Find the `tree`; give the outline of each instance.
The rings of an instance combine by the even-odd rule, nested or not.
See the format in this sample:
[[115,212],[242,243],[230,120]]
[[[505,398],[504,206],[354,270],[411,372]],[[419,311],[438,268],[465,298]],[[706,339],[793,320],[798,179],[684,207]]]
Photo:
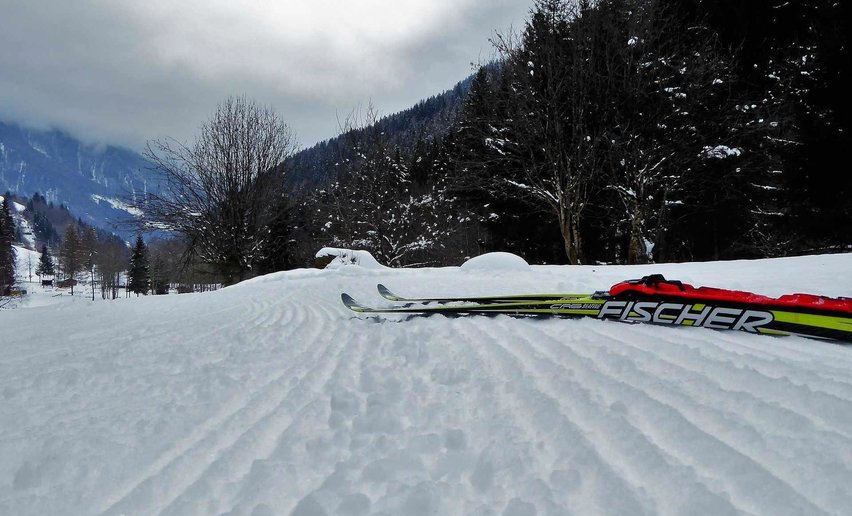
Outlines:
[[150,287],[153,295],[163,295],[168,294],[169,288],[167,265],[166,262],[160,255],[152,257],[150,269],[151,270],[150,277],[151,282]]
[[15,281],[16,265],[16,252],[13,246],[14,242],[15,226],[11,213],[9,205],[8,196],[6,196],[0,206],[0,296],[9,295],[12,287]]
[[[737,255],[772,256],[827,246],[843,249],[852,239],[852,226],[836,222],[848,219],[852,214],[852,174],[837,174],[837,163],[846,162],[845,154],[852,140],[852,119],[849,115],[848,92],[852,86],[852,66],[849,23],[852,19],[850,3],[827,0],[721,0],[714,2],[693,0],[676,3],[689,6],[696,22],[707,24],[717,32],[721,44],[732,49],[732,81],[728,85],[745,120],[731,125],[740,132],[743,155],[737,159],[737,174],[726,174],[725,179],[741,179],[732,192],[734,199],[719,211],[736,214],[719,223],[723,236],[746,235],[726,243]],[[690,231],[697,233],[695,224],[690,220]],[[716,181],[729,188],[728,182]]]
[[43,245],[42,248],[38,266],[37,265],[36,274],[41,277],[46,276],[51,276],[55,275],[55,268],[53,260],[48,248],[47,245]]
[[319,192],[315,200],[316,212],[321,215],[319,232],[326,237],[327,244],[368,250],[382,263],[392,266],[408,266],[433,260],[435,253],[453,233],[461,214],[454,209],[454,200],[440,181],[416,181],[412,174],[412,164],[403,150],[390,142],[382,128],[376,111],[370,106],[362,121],[354,114],[348,119],[343,130],[350,146],[350,156],[340,164],[337,180]]
[[290,200],[285,196],[276,202],[275,210],[268,226],[269,236],[267,243],[261,250],[261,257],[258,263],[258,273],[263,274],[284,270],[293,265],[294,244],[292,240],[292,230],[291,226],[293,219],[292,213],[293,207]]
[[262,106],[243,97],[231,97],[220,105],[210,120],[202,125],[194,144],[190,146],[171,140],[156,141],[148,145],[146,155],[164,179],[161,193],[150,193],[134,203],[144,214],[141,220],[143,229],[171,231],[182,235],[188,243],[189,257],[212,265],[223,277],[226,284],[238,282],[252,275],[263,258],[260,250],[267,246],[270,235],[266,228],[275,216],[274,204],[282,197],[285,174],[280,164],[294,151],[294,141],[289,127],[271,108]]
[[130,292],[147,295],[150,288],[150,274],[147,248],[141,235],[137,236],[136,243],[132,251],[130,259],[128,285],[127,287]]
[[84,259],[82,253],[82,245],[75,224],[70,224],[67,228],[60,249],[60,256],[62,268],[66,279],[70,279],[71,295],[74,295],[74,285],[76,281],[75,275],[84,268]]
[[89,271],[90,281],[92,292],[92,299],[94,302],[95,294],[95,266],[97,261],[98,247],[98,238],[93,226],[88,226],[84,229],[81,244],[81,250],[84,268]]
[[493,122],[478,126],[485,131],[478,136],[486,145],[489,161],[499,161],[498,175],[485,166],[481,184],[495,195],[520,199],[539,210],[549,213],[559,229],[563,242],[564,253],[570,264],[584,263],[581,227],[602,163],[601,142],[604,138],[605,116],[609,107],[598,101],[609,86],[607,79],[610,54],[599,51],[600,41],[604,36],[596,18],[585,15],[590,9],[586,1],[575,8],[563,0],[537,0],[519,44],[511,35],[499,38],[495,43],[505,62],[503,81]]
[[650,260],[650,245],[659,252],[669,228],[670,207],[687,205],[686,192],[696,187],[699,175],[709,176],[706,164],[739,155],[741,151],[731,142],[735,110],[727,89],[731,63],[716,50],[714,34],[698,23],[686,23],[676,8],[656,0],[633,1],[611,0],[598,5],[599,16],[610,24],[606,31],[611,37],[603,43],[612,58],[609,68],[612,86],[607,92],[606,103],[614,107],[608,113],[602,150],[608,188],[616,193],[622,210],[612,210],[624,224],[627,237],[626,262],[641,263]]
[[118,291],[121,281],[121,274],[126,270],[129,259],[129,254],[126,243],[119,238],[114,236],[101,239],[99,243],[96,257],[97,267],[101,289],[102,299],[116,299],[118,296]]

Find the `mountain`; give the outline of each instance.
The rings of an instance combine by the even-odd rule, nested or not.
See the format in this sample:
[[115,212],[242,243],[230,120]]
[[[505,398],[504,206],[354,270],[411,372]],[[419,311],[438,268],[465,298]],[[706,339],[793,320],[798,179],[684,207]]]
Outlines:
[[[412,107],[380,118],[376,123],[387,137],[390,144],[401,149],[411,150],[420,142],[444,136],[451,128],[470,89],[473,79],[472,75],[457,83],[453,88],[420,101]],[[285,167],[288,171],[288,181],[292,188],[313,186],[333,177],[336,163],[344,160],[350,156],[350,141],[366,128],[350,130],[296,153],[284,163]]]
[[101,228],[115,230],[114,223],[132,217],[134,212],[123,200],[154,185],[150,177],[151,164],[139,154],[119,147],[87,145],[59,130],[39,131],[0,121],[0,192],[8,191],[29,197],[38,191],[48,202],[65,205],[85,222]]

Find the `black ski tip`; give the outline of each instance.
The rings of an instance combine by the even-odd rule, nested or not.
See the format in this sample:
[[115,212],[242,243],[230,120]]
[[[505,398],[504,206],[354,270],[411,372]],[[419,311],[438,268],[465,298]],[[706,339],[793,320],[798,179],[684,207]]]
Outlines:
[[400,301],[403,299],[391,292],[384,284],[378,284],[377,289],[381,296],[389,300],[396,301]]
[[341,300],[345,306],[351,310],[358,312],[363,310],[364,307],[357,302],[353,297],[345,293],[341,293]]

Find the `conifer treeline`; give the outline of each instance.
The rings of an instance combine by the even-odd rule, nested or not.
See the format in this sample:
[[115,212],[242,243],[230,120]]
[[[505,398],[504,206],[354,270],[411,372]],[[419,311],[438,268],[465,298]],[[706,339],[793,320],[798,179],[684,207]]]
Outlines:
[[[407,132],[403,140],[378,124],[362,126],[337,143],[345,149],[320,166],[331,180],[295,203],[283,228],[294,245],[294,262],[306,261],[317,245],[339,244],[366,248],[390,264],[457,263],[462,257],[493,250],[513,251],[534,262],[582,263],[693,260],[775,256],[825,249],[847,249],[852,242],[852,176],[837,169],[850,142],[850,114],[844,97],[850,88],[849,3],[820,0],[789,2],[778,0],[612,0],[590,1],[537,0],[522,34],[494,40],[501,59],[476,73],[460,110],[445,109],[445,130]],[[290,167],[316,166],[317,160],[306,159]]]

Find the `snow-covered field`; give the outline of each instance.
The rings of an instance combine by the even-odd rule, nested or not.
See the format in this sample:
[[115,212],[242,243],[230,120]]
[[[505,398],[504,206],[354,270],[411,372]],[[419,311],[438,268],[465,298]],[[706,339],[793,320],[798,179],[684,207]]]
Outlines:
[[351,313],[339,302],[341,290],[368,304],[382,303],[374,288],[380,282],[403,295],[476,294],[602,290],[621,280],[658,272],[693,284],[750,290],[770,295],[801,291],[837,296],[852,295],[852,254],[757,261],[629,267],[526,267],[501,259],[461,268],[390,270],[348,266],[322,271],[303,270],[270,275],[212,293],[91,303],[73,302],[0,311],[0,514],[53,514],[450,515],[852,514],[852,348],[810,340],[589,320],[539,320],[492,317],[368,318]]

